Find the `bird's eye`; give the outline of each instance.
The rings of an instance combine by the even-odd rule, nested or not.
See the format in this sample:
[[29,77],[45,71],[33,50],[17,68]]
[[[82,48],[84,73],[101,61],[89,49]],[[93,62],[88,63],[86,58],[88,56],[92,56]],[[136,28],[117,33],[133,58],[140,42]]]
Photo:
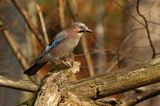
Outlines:
[[79,26],[79,30],[80,28],[79,33],[84,32],[84,26]]
[[82,26],[80,26],[81,31],[83,29],[85,28]]

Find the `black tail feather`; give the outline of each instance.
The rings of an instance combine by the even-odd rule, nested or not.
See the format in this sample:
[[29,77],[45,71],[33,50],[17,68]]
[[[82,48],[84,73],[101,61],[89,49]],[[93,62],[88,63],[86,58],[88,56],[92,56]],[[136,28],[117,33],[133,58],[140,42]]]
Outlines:
[[38,64],[36,63],[34,64],[26,70],[25,69],[24,74],[26,74],[30,76],[31,76],[37,73],[40,68],[44,66],[47,62],[42,63]]

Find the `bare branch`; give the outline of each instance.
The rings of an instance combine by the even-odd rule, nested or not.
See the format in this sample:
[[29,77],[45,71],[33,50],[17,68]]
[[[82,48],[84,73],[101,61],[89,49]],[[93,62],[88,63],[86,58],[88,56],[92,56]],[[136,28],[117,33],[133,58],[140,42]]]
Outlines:
[[39,5],[37,4],[36,6],[37,8],[40,21],[41,25],[41,29],[42,29],[45,41],[46,45],[50,44],[49,43],[49,41],[46,29],[44,20],[42,12]]
[[148,38],[150,44],[153,54],[152,53],[152,58],[155,58],[156,54],[156,51],[152,42],[149,29],[147,21],[144,15],[140,13],[139,6],[139,2],[140,4],[139,0],[137,0],[137,4],[136,8],[137,12],[139,15],[144,21],[145,25]]
[[19,90],[30,92],[34,92],[39,88],[37,86],[29,81],[15,80],[2,76],[0,76],[0,86],[1,86],[14,89]]
[[[127,91],[143,86],[159,82],[160,80],[160,75],[159,71],[160,67],[160,58],[156,58],[149,61],[136,65],[132,67],[125,68],[117,71],[115,71],[109,74],[105,74],[80,80],[72,82],[65,83],[65,85],[64,89],[67,91],[80,95],[91,98],[96,99],[119,93],[121,93]],[[0,84],[2,87],[3,85],[4,84]],[[12,87],[13,88],[17,86]],[[9,84],[8,86],[10,87]],[[35,90],[34,88],[34,90],[33,93]],[[63,72],[65,72],[64,70]],[[7,81],[6,83],[8,83]],[[50,86],[52,86],[51,84]],[[25,91],[27,91],[26,89]],[[29,89],[28,91],[30,91]],[[61,73],[62,75],[62,72]]]
[[10,46],[13,52],[16,56],[17,59],[21,65],[23,69],[27,68],[28,64],[26,57],[24,55],[21,50],[20,50],[16,41],[10,32],[5,29],[3,31],[4,35]]
[[28,27],[33,33],[36,37],[36,38],[42,47],[44,47],[44,44],[42,40],[42,36],[39,35],[41,35],[35,28],[35,26],[32,22],[32,20],[31,22],[28,14],[26,10],[21,6],[17,0],[11,0],[12,2],[20,13],[24,19]]
[[78,1],[74,0],[68,0],[66,1],[68,8],[69,12],[73,21],[78,21],[78,11],[76,2]]
[[122,6],[115,0],[114,1],[122,10],[125,14],[127,14],[136,21],[140,24],[144,26],[145,26],[145,24],[136,18],[132,15],[126,10],[122,9]]
[[95,73],[92,61],[90,54],[88,50],[88,48],[86,44],[86,39],[83,37],[82,36],[81,45],[82,45],[84,54],[88,68],[90,76],[94,76],[95,74]]
[[8,26],[0,26],[0,30],[3,30],[8,28]]
[[64,10],[65,5],[65,1],[63,0],[58,0],[59,2],[59,12],[60,24],[62,29],[65,28],[66,24],[65,23],[65,13],[64,15],[65,11],[65,8]]

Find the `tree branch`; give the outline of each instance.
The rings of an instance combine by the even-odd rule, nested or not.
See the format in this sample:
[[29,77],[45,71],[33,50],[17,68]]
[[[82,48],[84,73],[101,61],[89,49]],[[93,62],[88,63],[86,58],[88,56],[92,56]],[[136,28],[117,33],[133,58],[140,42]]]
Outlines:
[[59,16],[61,28],[64,29],[66,27],[65,16],[65,1],[63,0],[58,0],[59,6]]
[[22,52],[20,48],[19,50],[19,47],[15,39],[11,33],[6,29],[3,30],[4,36],[8,42],[12,50],[15,55],[15,56],[19,62],[23,69],[27,68],[28,64],[27,59],[23,53]]
[[135,66],[126,68],[116,71],[113,72],[109,74],[105,74],[98,76],[92,77],[74,82],[72,82],[68,83],[67,87],[66,87],[68,90],[80,95],[91,98],[96,99],[107,96],[119,93],[130,90],[146,85],[158,82],[160,81],[160,75],[159,71],[160,67],[160,58],[157,58],[143,63]]
[[152,56],[152,58],[155,58],[156,54],[156,51],[152,42],[149,29],[148,25],[147,20],[144,15],[140,13],[139,6],[140,1],[138,0],[137,0],[137,4],[136,9],[138,14],[144,21],[147,34],[147,35],[149,42],[151,48],[153,53]]
[[151,98],[159,95],[160,93],[160,84],[158,83],[156,84],[154,84],[151,91],[151,89],[147,89],[145,86],[146,89],[145,90],[143,89],[139,92],[140,91],[137,92],[132,96],[126,98],[125,96],[125,99],[121,99],[120,104],[117,105],[120,106],[133,106],[143,101]]
[[18,90],[27,91],[28,92],[32,92],[32,93],[36,91],[38,88],[36,85],[29,81],[15,80],[11,79],[6,77],[0,76],[0,86],[4,87],[11,88]]
[[36,6],[38,13],[40,21],[41,27],[45,41],[47,47],[48,43],[49,45],[49,40],[46,28],[43,16],[42,11],[39,5],[37,4]]
[[[105,74],[97,76],[84,79],[72,82],[69,82],[65,84],[65,87],[66,91],[72,92],[76,94],[91,98],[96,99],[107,96],[115,94],[120,93],[137,88],[143,86],[155,83],[160,81],[160,72],[159,74],[160,66],[160,58],[156,58],[151,60],[134,66],[115,71],[109,74]],[[29,91],[31,92],[30,88],[29,86],[25,85],[26,86],[24,87],[29,87],[28,90]],[[31,90],[33,92],[37,89],[35,88]],[[0,85],[3,86],[5,85],[1,84],[1,83],[0,81]],[[13,85],[8,85],[7,87],[9,87]],[[14,86],[10,88],[13,88],[18,86]],[[7,81],[6,83],[8,83]],[[5,86],[6,88],[6,84]],[[28,88],[24,88],[26,89]]]
[[121,4],[117,2],[119,1],[115,0],[113,1],[121,8],[124,13],[128,15],[137,22],[143,26],[145,26],[145,24],[136,18],[134,17],[136,16],[131,15],[129,11],[128,13],[128,11],[123,9],[124,8],[120,5]]
[[31,22],[28,14],[26,10],[21,6],[17,0],[11,0],[14,5],[15,6],[22,16],[28,27],[33,33],[36,37],[36,38],[41,46],[44,47],[44,44],[42,40],[42,36],[40,36],[41,34],[35,29],[35,25]]
[[73,80],[73,76],[80,71],[80,63],[78,62],[74,62],[73,65],[74,66],[67,69],[63,69],[59,70],[55,69],[56,73],[54,73],[48,74],[48,75],[43,81],[36,94],[37,98],[34,104],[34,106],[57,106],[57,105],[61,100],[63,98],[61,94],[65,92],[63,88],[66,86],[64,86],[66,81],[70,81]]

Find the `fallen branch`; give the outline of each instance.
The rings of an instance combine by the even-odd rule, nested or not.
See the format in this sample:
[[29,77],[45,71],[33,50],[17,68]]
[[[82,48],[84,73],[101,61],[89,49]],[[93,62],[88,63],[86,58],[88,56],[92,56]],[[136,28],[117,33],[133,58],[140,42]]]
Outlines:
[[118,105],[119,106],[134,106],[139,103],[143,101],[159,95],[160,93],[160,84],[158,83],[150,86],[152,86],[152,88],[151,90],[149,86],[148,89],[146,86],[145,89],[141,88],[143,89],[138,89],[138,93],[137,91],[133,96],[127,97],[124,98],[126,99],[121,99]]
[[156,59],[151,60],[135,66],[126,68],[116,71],[113,72],[109,74],[105,74],[81,80],[68,83],[68,84],[66,87],[68,90],[80,95],[91,98],[96,99],[107,96],[115,94],[120,93],[127,91],[143,86],[155,83],[160,81],[160,72],[159,74],[160,66],[160,58],[156,58]]
[[73,105],[80,106],[111,106],[109,105],[97,102],[94,101],[88,98],[78,95],[75,94],[69,91],[66,91],[65,86],[66,83],[64,82],[70,81],[72,80],[73,82],[75,74],[79,72],[80,70],[80,64],[77,62],[76,62],[72,65],[74,66],[67,69],[63,69],[59,70],[55,73],[52,73],[47,76],[42,83],[36,94],[37,94],[37,99],[34,101],[36,102],[31,105],[38,106],[69,106]]
[[[81,95],[85,97],[96,99],[107,96],[115,94],[120,93],[127,91],[143,86],[159,82],[160,80],[160,72],[159,74],[160,66],[160,58],[156,58],[149,61],[139,64],[135,66],[126,68],[116,71],[113,72],[109,74],[105,74],[97,76],[84,79],[72,82],[69,82],[65,84],[65,88],[67,92],[68,91],[76,94]],[[1,83],[0,81],[0,85],[3,86]],[[12,88],[14,88],[13,86]]]
[[79,72],[80,68],[79,70],[80,65],[79,62],[78,64],[74,64],[73,67],[72,67],[68,69],[63,69],[59,70],[55,73],[49,74],[47,76],[43,81],[36,94],[37,98],[35,102],[35,103],[32,104],[35,106],[57,106],[59,102],[60,102],[62,98],[62,94],[64,91],[64,84],[65,84],[64,82],[73,79],[71,78],[75,73]]
[[32,92],[32,93],[36,91],[38,88],[37,86],[30,81],[15,80],[11,79],[6,77],[0,76],[0,86],[4,87],[11,88],[18,90],[27,91],[28,92]]

